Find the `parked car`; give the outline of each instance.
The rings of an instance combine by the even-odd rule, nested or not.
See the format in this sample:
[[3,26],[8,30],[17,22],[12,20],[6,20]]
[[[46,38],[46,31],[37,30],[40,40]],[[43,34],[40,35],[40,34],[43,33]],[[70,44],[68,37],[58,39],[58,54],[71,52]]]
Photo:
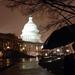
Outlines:
[[52,56],[42,57],[41,58],[39,61],[39,65],[45,69],[47,69],[47,71],[51,71],[55,73],[60,75],[64,75],[64,57],[59,55],[58,56],[56,55]]

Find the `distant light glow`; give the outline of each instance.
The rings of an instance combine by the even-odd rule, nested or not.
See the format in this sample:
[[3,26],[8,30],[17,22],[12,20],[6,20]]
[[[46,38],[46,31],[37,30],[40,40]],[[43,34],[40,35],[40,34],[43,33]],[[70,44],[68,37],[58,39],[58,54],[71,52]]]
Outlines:
[[47,61],[50,62],[52,62],[52,60]]
[[70,52],[71,51],[67,49],[66,52]]
[[38,47],[36,45],[36,50],[38,50]]
[[57,52],[60,52],[60,49],[57,49]]
[[28,23],[25,24],[23,29],[22,32],[21,37],[23,41],[36,42],[41,42],[39,43],[43,42],[41,40],[41,35],[39,34],[39,30],[38,30],[36,25],[35,24],[34,22],[33,24],[32,17],[29,17],[29,19]]
[[45,52],[45,56],[48,56],[47,52],[46,54]]
[[10,49],[9,45],[8,47],[7,45],[7,49]]
[[43,45],[42,44],[41,49],[43,49]]
[[59,56],[57,59],[61,59]]

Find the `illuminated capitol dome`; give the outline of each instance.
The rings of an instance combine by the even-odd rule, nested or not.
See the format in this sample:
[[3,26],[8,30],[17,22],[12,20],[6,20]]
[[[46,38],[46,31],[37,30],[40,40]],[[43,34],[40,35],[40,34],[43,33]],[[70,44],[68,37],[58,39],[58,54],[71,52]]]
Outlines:
[[35,56],[40,55],[42,44],[43,44],[41,40],[41,35],[39,34],[39,30],[37,29],[37,25],[32,21],[32,17],[30,16],[28,21],[24,26],[23,31],[22,29],[22,34],[20,35],[23,42],[23,43],[20,47],[20,52],[21,50],[24,54],[25,51],[28,55]]
[[29,20],[26,24],[25,24],[23,29],[22,32],[21,37],[23,41],[32,42],[37,43],[35,42],[42,43],[41,39],[41,35],[39,34],[39,30],[37,29],[37,25],[32,21],[32,17],[30,15]]

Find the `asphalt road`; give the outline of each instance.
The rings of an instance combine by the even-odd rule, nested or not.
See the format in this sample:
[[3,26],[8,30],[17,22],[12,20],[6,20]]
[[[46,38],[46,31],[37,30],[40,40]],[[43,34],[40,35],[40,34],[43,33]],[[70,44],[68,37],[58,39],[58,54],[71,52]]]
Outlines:
[[47,71],[39,66],[38,64],[39,63],[33,60],[27,61],[25,61],[24,59],[19,63],[17,64],[12,66],[9,68],[8,68],[5,70],[1,72],[0,71],[0,75],[55,75],[53,74],[52,73]]

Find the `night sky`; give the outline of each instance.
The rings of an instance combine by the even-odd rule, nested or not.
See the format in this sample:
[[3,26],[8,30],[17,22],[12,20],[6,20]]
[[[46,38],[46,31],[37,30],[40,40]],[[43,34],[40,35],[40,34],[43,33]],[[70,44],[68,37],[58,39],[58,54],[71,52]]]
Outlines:
[[[28,16],[30,15],[25,15],[21,12],[26,11],[24,12],[28,11],[23,9],[23,11],[16,8],[15,9],[7,8],[4,4],[0,3],[0,33],[13,33],[19,37],[22,32],[22,30],[25,24],[28,20]],[[57,16],[59,15],[54,11],[56,10],[53,11],[52,9],[48,9],[48,7],[44,7],[42,8],[40,9],[42,10],[37,11],[32,14],[34,23],[36,24],[40,32],[42,41],[45,41],[51,33],[51,32],[55,30],[57,28],[55,26],[51,28],[49,28],[50,24],[55,23],[57,21],[59,21],[57,20],[61,18],[61,16]]]
[[[4,5],[0,4],[0,33],[13,33],[18,36],[20,36],[20,35],[22,32],[22,30],[24,26],[27,21],[28,18],[24,15],[18,10],[17,9],[11,10],[13,9],[8,8]],[[38,29],[39,29],[42,36],[41,36],[43,41],[45,41],[47,37],[48,36],[50,36],[46,34],[50,31],[45,31],[45,33],[43,33],[44,29],[44,27],[45,27],[48,22],[49,24],[49,20],[47,19],[49,19],[48,15],[45,15],[45,13],[41,14],[43,13],[39,14],[35,13],[33,15],[33,19],[34,21],[37,25]],[[35,15],[36,14],[38,15]],[[43,30],[42,31],[42,29],[43,29]],[[46,36],[46,37],[45,38],[45,36]]]
[[20,35],[21,33],[21,31],[25,22],[25,17],[17,10],[11,10],[11,9],[6,7],[2,5],[0,5],[0,32],[5,33],[13,33],[17,35]]

